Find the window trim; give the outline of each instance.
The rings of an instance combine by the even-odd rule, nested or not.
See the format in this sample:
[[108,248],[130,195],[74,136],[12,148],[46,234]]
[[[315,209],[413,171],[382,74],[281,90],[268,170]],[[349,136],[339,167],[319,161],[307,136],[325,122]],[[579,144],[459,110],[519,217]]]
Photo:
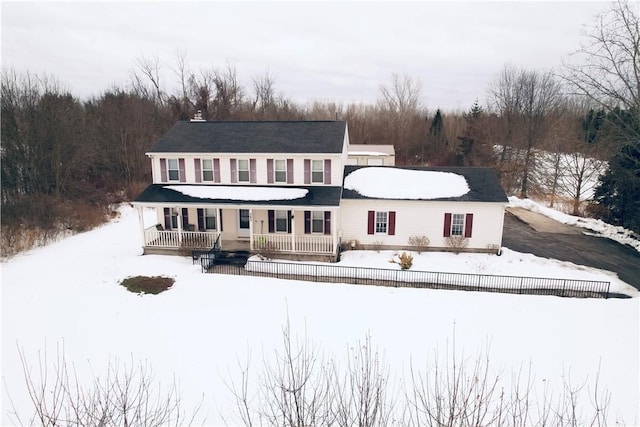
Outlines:
[[[273,172],[273,179],[274,183],[286,184],[287,182],[287,160],[285,159],[274,159]],[[282,162],[283,167],[284,168],[279,170],[278,167],[278,162]],[[279,172],[283,174],[282,180],[278,180],[278,174]]]
[[[201,159],[201,176],[202,182],[214,182],[215,180],[215,167],[214,160],[209,158],[205,159]],[[205,172],[210,172],[211,174],[211,179],[206,179],[205,176]],[[211,164],[211,168],[209,169],[205,168],[205,162],[210,162]]]
[[[237,182],[240,183],[240,182],[245,183],[250,183],[250,159],[237,159]],[[246,172],[246,180],[242,179],[241,178],[241,172]],[[241,164],[242,162],[246,162],[246,170],[241,168]]]
[[[374,234],[383,234],[387,235],[389,230],[389,211],[375,211],[374,228]],[[382,215],[384,215],[384,221],[380,220]],[[381,229],[384,228],[384,230]]]
[[[203,214],[204,222],[204,230],[206,231],[213,230],[217,231],[217,209],[213,208],[204,208]],[[208,219],[212,219],[211,218],[213,219],[213,223],[214,227],[209,229],[208,224]],[[207,215],[208,211],[212,211],[214,215]]]
[[[325,169],[323,160],[319,160],[313,159],[312,158],[310,168],[311,182],[312,184],[317,183],[324,183],[324,175]],[[319,170],[313,168],[315,164],[319,164],[320,166]],[[314,174],[319,174],[320,178],[319,180],[314,178]]]
[[[325,211],[311,211],[310,218],[310,233],[313,234],[325,234]],[[320,224],[320,231],[315,231],[314,229],[314,225],[319,222]],[[319,216],[319,218],[315,218],[315,216]]]
[[451,219],[450,236],[464,236],[465,225],[465,221],[466,215],[459,213],[452,213]]
[[[289,211],[287,210],[274,210],[274,233],[279,233],[288,234],[289,232]],[[284,221],[284,230],[279,230],[278,227],[278,221]],[[283,218],[279,217],[280,212],[280,216],[284,216]]]

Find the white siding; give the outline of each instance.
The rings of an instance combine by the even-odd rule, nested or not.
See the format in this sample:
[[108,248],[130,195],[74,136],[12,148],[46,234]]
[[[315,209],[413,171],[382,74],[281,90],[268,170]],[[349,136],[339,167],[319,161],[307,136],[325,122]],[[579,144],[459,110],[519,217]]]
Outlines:
[[[393,246],[401,246],[410,249],[408,242],[410,236],[427,236],[430,240],[430,248],[445,248],[446,244],[443,235],[445,213],[474,214],[473,221],[472,236],[469,240],[468,249],[486,250],[492,247],[500,247],[502,240],[502,232],[505,204],[499,203],[454,202],[357,200],[343,199],[341,205],[342,242],[357,240],[364,245],[370,245],[380,242],[384,245]],[[367,235],[368,215],[369,210],[378,211],[396,211],[395,235],[379,234]]]
[[[153,183],[161,183],[161,172],[160,159],[179,158],[185,159],[186,184],[211,184],[211,182],[196,183],[194,159],[219,159],[221,184],[228,185],[250,185],[246,183],[232,184],[231,179],[230,159],[256,159],[256,178],[257,182],[252,185],[288,185],[283,183],[269,184],[267,174],[267,159],[294,159],[294,181],[292,185],[299,186],[304,185],[304,159],[319,160],[331,159],[331,186],[338,186],[342,184],[344,161],[346,157],[345,153],[331,154],[294,154],[270,153],[264,154],[226,153],[222,155],[212,154],[154,154],[151,158]],[[348,141],[345,136],[345,148]],[[310,185],[325,185],[316,183]]]

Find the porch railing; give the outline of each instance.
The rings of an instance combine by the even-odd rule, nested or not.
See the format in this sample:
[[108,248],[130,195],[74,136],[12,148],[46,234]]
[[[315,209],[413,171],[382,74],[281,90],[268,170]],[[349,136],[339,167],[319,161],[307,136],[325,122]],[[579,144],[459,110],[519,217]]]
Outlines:
[[333,254],[334,250],[333,240],[331,236],[297,235],[293,238],[291,234],[253,234],[253,249],[257,251],[292,252]]
[[174,230],[169,231],[163,230],[159,230],[154,226],[144,230],[145,246],[150,247],[175,248],[183,247],[184,248],[194,248],[209,249],[214,246],[220,233],[214,232],[178,231]]

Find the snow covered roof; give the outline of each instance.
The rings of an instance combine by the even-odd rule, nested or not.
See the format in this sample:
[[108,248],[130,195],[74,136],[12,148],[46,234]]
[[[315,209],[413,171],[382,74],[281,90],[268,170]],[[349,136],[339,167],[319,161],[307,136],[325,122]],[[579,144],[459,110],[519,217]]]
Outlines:
[[133,203],[172,203],[200,205],[205,204],[230,205],[317,206],[339,206],[342,188],[333,186],[314,186],[292,187],[262,186],[186,185],[175,185],[151,184],[135,199]]
[[395,156],[395,150],[393,145],[369,144],[350,144],[348,147],[348,156]]
[[508,199],[494,171],[489,168],[449,167],[435,167],[345,166],[343,199],[377,199],[400,200],[437,200],[460,201],[493,202],[507,203]]
[[346,122],[342,121],[246,121],[194,122],[180,121],[167,131],[151,149],[148,153],[312,153],[342,153],[346,131]]

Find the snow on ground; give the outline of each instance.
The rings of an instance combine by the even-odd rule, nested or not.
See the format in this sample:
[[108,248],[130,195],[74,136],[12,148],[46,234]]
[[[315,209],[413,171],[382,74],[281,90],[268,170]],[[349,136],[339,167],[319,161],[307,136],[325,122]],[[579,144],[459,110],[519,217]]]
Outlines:
[[[165,256],[141,256],[138,222],[134,209],[123,206],[121,218],[107,225],[16,257],[2,264],[2,347],[3,403],[2,425],[10,425],[6,389],[21,412],[27,407],[17,346],[23,348],[30,363],[36,363],[38,350],[54,354],[56,344],[64,344],[66,357],[80,373],[101,372],[109,360],[147,360],[153,368],[155,378],[166,385],[175,376],[182,391],[183,407],[196,406],[204,393],[202,414],[207,416],[206,425],[222,425],[221,414],[229,416],[233,406],[224,380],[239,373],[237,361],[244,362],[250,352],[253,366],[261,367],[263,355],[281,348],[281,329],[288,316],[295,334],[305,330],[311,340],[339,359],[349,346],[369,336],[391,365],[391,373],[401,380],[411,361],[420,368],[437,348],[442,352],[455,335],[456,347],[470,357],[489,346],[491,369],[510,377],[511,372],[532,366],[534,390],[548,385],[553,391],[562,389],[562,375],[570,375],[573,385],[587,380],[590,388],[599,366],[599,385],[611,391],[610,420],[623,419],[628,426],[640,424],[638,367],[639,299],[579,299],[469,292],[310,283],[274,279],[202,274],[189,258]],[[136,296],[118,285],[124,277],[141,274],[175,276],[175,287],[159,295]],[[501,259],[522,259],[514,269],[524,276],[542,270],[551,274],[551,266],[524,254],[506,253]],[[456,255],[459,266],[488,272],[493,268],[488,256]],[[351,252],[343,262],[358,265],[386,262],[387,253]],[[456,262],[443,260],[438,256],[415,260],[417,269]],[[559,264],[555,267],[570,275],[578,272],[576,267]]]
[[366,167],[368,168],[357,169],[345,177],[344,188],[353,190],[364,196],[373,198],[392,199],[426,200],[447,197],[459,197],[469,192],[468,184],[463,176],[448,172],[413,170],[385,167]]
[[640,252],[640,241],[637,236],[631,231],[620,226],[616,226],[609,224],[597,219],[580,217],[566,214],[544,206],[530,199],[520,199],[512,195],[509,199],[509,207],[518,207],[542,214],[558,222],[583,228],[594,231],[594,236],[609,238],[623,244],[630,245]]
[[305,197],[308,192],[306,189],[290,188],[280,188],[276,187],[270,188],[265,187],[237,186],[215,186],[193,185],[180,185],[178,186],[165,186],[164,188],[178,192],[193,197],[207,199],[222,199],[252,201],[283,200],[291,200]]

